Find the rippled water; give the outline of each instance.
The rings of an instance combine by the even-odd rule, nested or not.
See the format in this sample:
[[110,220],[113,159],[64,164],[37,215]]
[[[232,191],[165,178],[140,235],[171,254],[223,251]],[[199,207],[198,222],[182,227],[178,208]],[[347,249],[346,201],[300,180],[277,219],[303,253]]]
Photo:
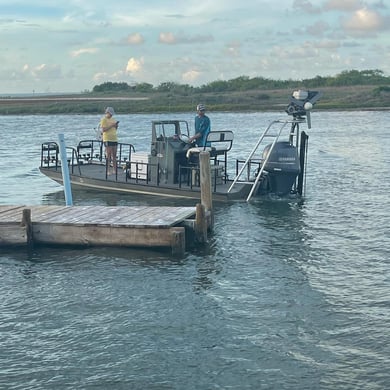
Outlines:
[[[108,249],[36,248],[32,251],[0,249],[0,389],[339,389],[386,389],[390,380],[390,331],[389,252],[390,112],[314,112],[310,137],[306,199],[301,204],[267,200],[216,206],[215,229],[208,246],[186,254],[183,258],[175,259],[166,253],[129,249]],[[40,143],[57,139],[57,134],[63,132],[68,145],[91,135],[100,116],[4,116],[5,133],[13,136],[0,144],[1,204],[65,204],[62,188],[39,173]],[[223,114],[210,113],[214,130],[231,129],[236,133],[233,155],[244,156],[269,121],[276,118],[273,113]],[[120,140],[134,143],[137,150],[148,149],[151,115],[121,116]],[[135,197],[73,192],[74,204],[120,204],[157,203]],[[192,120],[192,114],[179,114],[176,118]]]

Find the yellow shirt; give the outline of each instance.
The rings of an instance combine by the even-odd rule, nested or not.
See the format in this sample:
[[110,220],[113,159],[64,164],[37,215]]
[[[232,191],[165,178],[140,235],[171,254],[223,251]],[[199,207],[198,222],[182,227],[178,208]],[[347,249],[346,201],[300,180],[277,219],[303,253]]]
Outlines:
[[[116,127],[111,127],[108,131],[104,131],[103,134],[103,142],[109,141],[112,142],[118,142],[117,134],[117,130]],[[113,124],[116,124],[117,121],[112,117],[108,118],[105,116],[101,119],[100,124],[101,128],[106,128]]]

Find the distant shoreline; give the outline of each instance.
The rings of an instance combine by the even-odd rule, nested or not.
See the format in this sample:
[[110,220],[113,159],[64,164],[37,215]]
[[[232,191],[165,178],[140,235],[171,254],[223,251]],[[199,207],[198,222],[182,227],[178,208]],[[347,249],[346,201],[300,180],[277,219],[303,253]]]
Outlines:
[[53,97],[22,97],[8,98],[10,97],[2,98],[0,96],[0,102],[10,102],[14,103],[27,102],[43,102],[64,101],[110,101],[114,100],[123,101],[131,101],[148,100],[148,97],[114,97],[116,98],[108,97],[62,97],[57,96]]
[[[288,89],[277,89],[273,90],[257,90],[214,92],[191,94],[177,94],[170,92],[133,93],[123,92],[75,94],[64,94],[16,97],[6,96],[0,96],[0,115],[15,115],[40,114],[44,115],[57,114],[97,114],[103,112],[105,107],[109,105],[114,106],[117,114],[183,112],[194,111],[197,104],[201,102],[206,104],[208,111],[215,112],[246,112],[279,111],[287,107],[292,91]],[[312,88],[322,92],[322,96],[315,106],[315,110],[384,111],[390,110],[390,92],[378,91],[378,86],[374,85],[340,87]]]

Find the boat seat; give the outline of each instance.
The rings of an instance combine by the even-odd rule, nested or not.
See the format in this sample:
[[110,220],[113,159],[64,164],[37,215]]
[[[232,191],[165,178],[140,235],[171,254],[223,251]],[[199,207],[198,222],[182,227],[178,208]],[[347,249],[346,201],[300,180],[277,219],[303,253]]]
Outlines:
[[227,178],[226,174],[227,170],[227,152],[232,148],[233,140],[234,136],[232,131],[213,131],[208,134],[206,141],[206,145],[201,147],[194,147],[187,150],[186,156],[188,161],[191,166],[195,166],[199,165],[199,153],[203,151],[208,151],[210,154],[210,160],[214,166],[218,166],[222,168],[224,173],[224,179],[226,183]]
[[206,139],[206,146],[204,148],[205,151],[207,147],[211,147],[217,154],[223,154],[227,152],[232,148],[233,140],[234,136],[232,131],[211,131],[208,135]]
[[232,131],[213,131],[208,134],[206,141],[206,145],[201,147],[194,147],[187,150],[186,157],[190,160],[193,154],[198,154],[202,151],[207,151],[210,153],[210,157],[214,158],[219,155],[226,155],[228,151],[232,148],[233,140],[234,136]]

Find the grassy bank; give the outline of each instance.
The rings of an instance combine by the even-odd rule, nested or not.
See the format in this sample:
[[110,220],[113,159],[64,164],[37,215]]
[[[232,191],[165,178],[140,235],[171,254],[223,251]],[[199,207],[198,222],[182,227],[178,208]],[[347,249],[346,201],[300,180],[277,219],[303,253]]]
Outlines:
[[[194,111],[197,103],[204,102],[210,111],[242,112],[247,111],[281,111],[287,106],[292,91],[284,89],[274,90],[259,90],[196,94],[188,95],[183,94],[179,95],[167,92],[135,93],[123,93],[107,94],[91,93],[40,97],[34,96],[26,98],[20,98],[0,97],[0,115],[54,114],[101,114],[106,106],[113,106],[119,114],[144,113],[179,112]],[[315,109],[359,110],[377,110],[390,108],[390,92],[389,87],[368,86],[352,86],[348,87],[329,87],[319,89],[323,94]]]

